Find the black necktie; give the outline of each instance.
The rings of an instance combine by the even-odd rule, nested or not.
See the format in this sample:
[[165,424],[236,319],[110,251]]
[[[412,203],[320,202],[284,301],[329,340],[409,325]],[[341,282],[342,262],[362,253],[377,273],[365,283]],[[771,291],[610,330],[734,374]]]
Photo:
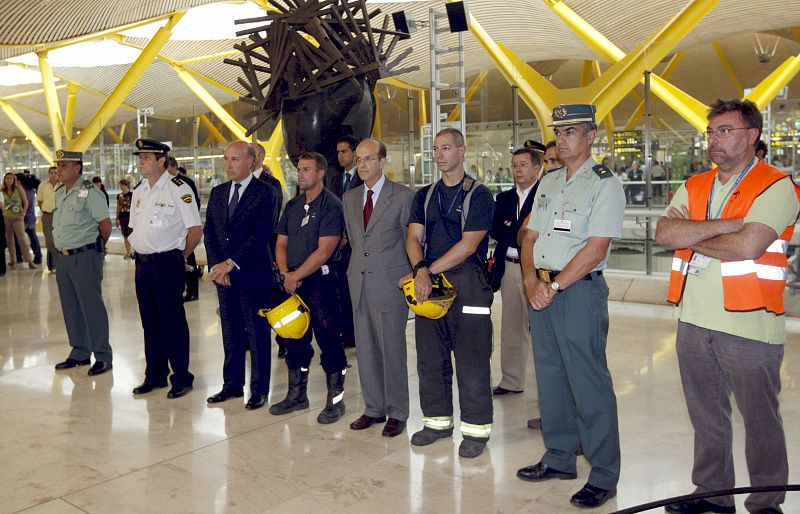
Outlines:
[[231,219],[238,205],[239,199],[239,190],[242,184],[238,183],[234,183],[234,192],[229,204],[228,209],[228,219]]
[[349,189],[351,181],[351,174],[349,173],[345,173],[345,180],[343,188],[343,192],[347,192]]

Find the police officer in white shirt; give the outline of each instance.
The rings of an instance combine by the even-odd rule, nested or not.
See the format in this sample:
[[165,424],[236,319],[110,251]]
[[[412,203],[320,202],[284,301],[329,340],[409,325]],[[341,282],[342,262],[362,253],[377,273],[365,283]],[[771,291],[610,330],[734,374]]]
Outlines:
[[192,253],[202,237],[201,221],[192,190],[180,177],[172,177],[167,171],[169,146],[149,139],[138,139],[136,143],[140,172],[144,179],[133,192],[130,221],[131,233],[129,240],[136,254],[136,269],[135,280],[138,303],[144,332],[146,367],[144,382],[132,390],[134,394],[144,394],[158,388],[166,387],[170,366],[173,371],[170,380],[172,387],[166,396],[171,399],[182,397],[191,390],[194,377],[189,371],[189,332],[183,301],[185,258]]

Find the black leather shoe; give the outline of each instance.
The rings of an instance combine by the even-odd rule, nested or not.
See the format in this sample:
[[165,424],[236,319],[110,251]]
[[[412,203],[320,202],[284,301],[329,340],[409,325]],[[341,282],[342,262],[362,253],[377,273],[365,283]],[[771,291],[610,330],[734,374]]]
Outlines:
[[364,414],[350,424],[350,429],[355,430],[363,430],[368,428],[372,425],[378,423],[382,423],[386,421],[386,416],[376,417],[372,417]]
[[223,402],[233,398],[240,398],[244,396],[243,391],[239,390],[227,390],[223,389],[218,393],[213,395],[207,398],[207,404],[214,404]]
[[193,386],[190,385],[186,386],[180,386],[182,387],[173,386],[167,394],[167,399],[176,399],[186,395],[193,389]]
[[165,388],[167,383],[161,384],[155,384],[144,382],[132,390],[133,394],[136,395],[145,394],[157,389]]
[[258,409],[264,406],[267,400],[268,394],[264,393],[265,394],[260,394],[251,396],[244,407],[249,410],[253,410]]
[[583,488],[572,496],[569,502],[579,507],[588,508],[595,508],[601,506],[608,500],[616,496],[616,489],[606,490],[586,483]]
[[199,297],[195,295],[187,295],[183,297],[183,299],[184,303],[189,302],[195,301],[199,300]]
[[532,418],[527,421],[527,426],[529,429],[536,430],[542,430],[541,418]]
[[493,389],[493,395],[497,396],[504,395],[512,393],[513,394],[518,394],[523,392],[524,391],[509,390],[499,386]]
[[382,432],[382,436],[387,437],[395,437],[399,435],[404,431],[407,422],[392,418],[388,418],[385,426]]
[[58,370],[69,369],[74,367],[87,365],[91,364],[90,359],[81,360],[71,359],[73,358],[68,358],[64,361],[56,364],[54,369]]
[[88,373],[89,376],[94,376],[102,374],[108,371],[112,370],[113,367],[111,363],[106,362],[102,361],[96,361],[89,370]]
[[552,479],[569,480],[577,478],[577,473],[568,473],[557,470],[548,466],[542,462],[540,462],[534,465],[522,468],[517,471],[517,476],[523,480],[532,481],[543,481]]
[[709,512],[718,513],[729,514],[737,512],[735,506],[724,506],[715,504],[703,499],[696,500],[689,500],[682,502],[671,504],[665,508],[666,512],[674,514],[700,514]]

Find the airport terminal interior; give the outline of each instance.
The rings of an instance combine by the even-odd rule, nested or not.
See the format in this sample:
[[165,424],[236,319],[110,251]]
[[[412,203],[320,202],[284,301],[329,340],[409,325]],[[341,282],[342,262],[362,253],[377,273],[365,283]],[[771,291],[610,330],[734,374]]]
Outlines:
[[[347,1],[361,18],[369,12],[372,26],[409,31],[408,38],[389,35],[380,43],[396,73],[385,72],[372,91],[376,113],[371,135],[388,145],[387,176],[416,189],[438,177],[430,146],[437,128],[458,127],[466,133],[466,170],[496,193],[512,187],[511,152],[528,140],[552,140],[552,108],[561,103],[595,103],[599,127],[592,153],[622,180],[627,202],[622,237],[614,242],[609,260],[610,320],[607,355],[619,407],[622,469],[617,496],[598,510],[609,512],[691,492],[693,434],[681,386],[675,349],[676,320],[664,297],[673,254],[653,240],[657,222],[675,190],[688,177],[711,167],[705,136],[707,107],[717,99],[748,98],[763,111],[767,163],[800,177],[800,11],[795,0],[471,0]],[[53,513],[254,513],[369,512],[406,513],[556,513],[577,511],[568,498],[584,484],[590,465],[579,457],[578,479],[531,483],[517,479],[516,469],[538,462],[544,450],[541,432],[525,426],[539,411],[530,353],[524,394],[494,397],[494,424],[487,452],[475,459],[458,458],[459,436],[424,448],[409,445],[409,436],[421,427],[413,316],[406,326],[411,407],[407,431],[395,438],[381,437],[379,426],[356,432],[347,427],[365,409],[358,377],[357,349],[348,349],[344,418],[331,425],[318,425],[315,417],[325,404],[325,377],[316,354],[309,380],[310,408],[283,416],[245,409],[240,399],[212,407],[204,400],[222,385],[222,339],[215,287],[206,274],[200,285],[200,301],[186,303],[195,387],[186,397],[168,401],[165,389],[137,397],[130,393],[144,375],[143,335],[134,286],[134,263],[125,259],[120,231],[114,227],[104,267],[103,293],[109,313],[115,369],[93,378],[82,368],[53,371],[69,350],[54,273],[19,266],[0,277],[0,512]],[[297,187],[297,172],[287,149],[299,135],[287,133],[281,116],[264,120],[247,100],[240,46],[267,13],[290,9],[321,9],[332,3],[313,0],[259,0],[224,2],[212,0],[51,1],[1,0],[0,5],[0,169],[44,180],[58,150],[83,152],[84,178],[100,177],[110,197],[109,214],[114,221],[119,179],[140,182],[134,142],[143,136],[166,143],[201,191],[203,220],[211,186],[226,179],[222,152],[231,141],[257,139],[266,149],[266,162],[291,197]],[[791,241],[781,408],[788,446],[791,484],[800,484],[800,261],[800,236]],[[742,420],[734,407],[734,452],[737,486],[748,486]],[[281,399],[287,387],[286,367],[273,347],[269,404]],[[491,311],[494,328],[493,387],[500,377],[499,346],[501,300],[498,292]],[[783,512],[800,514],[800,492],[788,492]],[[266,64],[256,75],[263,84],[270,76]],[[447,19],[448,5],[459,4],[455,19]],[[744,513],[744,495],[735,504]],[[318,45],[309,33],[297,33]]]

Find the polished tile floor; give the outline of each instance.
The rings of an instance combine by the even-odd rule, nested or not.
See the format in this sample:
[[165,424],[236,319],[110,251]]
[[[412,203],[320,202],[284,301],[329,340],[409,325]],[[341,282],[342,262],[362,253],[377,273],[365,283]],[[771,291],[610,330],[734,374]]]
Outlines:
[[[141,381],[144,367],[141,332],[133,286],[133,265],[117,256],[107,257],[105,290],[115,356],[113,372],[91,379],[84,368],[55,373],[52,366],[66,356],[68,350],[54,276],[28,270],[9,272],[0,282],[0,512],[71,513],[264,513],[370,513],[557,513],[574,511],[567,498],[584,484],[589,465],[581,458],[578,480],[532,484],[515,478],[517,468],[538,461],[543,449],[541,434],[525,427],[536,406],[534,381],[530,371],[526,393],[495,399],[495,423],[488,451],[474,461],[457,457],[458,436],[423,448],[410,447],[408,432],[394,439],[380,437],[380,426],[354,433],[347,425],[363,411],[353,349],[348,351],[352,365],[346,385],[347,418],[328,426],[314,421],[325,400],[324,375],[315,362],[309,388],[312,408],[283,417],[243,409],[243,401],[233,400],[211,409],[204,400],[221,386],[222,351],[213,285],[201,283],[201,301],[186,305],[192,336],[191,368],[197,377],[194,391],[180,400],[166,400],[166,389],[135,399],[130,390]],[[669,308],[613,302],[608,354],[619,402],[623,465],[618,497],[599,510],[605,512],[689,492],[692,446],[691,431],[680,388],[674,348],[675,325]],[[800,322],[789,321],[790,337],[783,368],[782,408],[790,447],[791,483],[800,480]],[[408,331],[412,409],[409,432],[421,428],[411,322]],[[735,455],[740,486],[747,484],[741,423],[737,415]],[[287,385],[283,362],[274,358],[271,400],[281,399]],[[800,493],[788,493],[785,512],[800,513]],[[494,377],[499,374],[499,361],[493,362]]]

